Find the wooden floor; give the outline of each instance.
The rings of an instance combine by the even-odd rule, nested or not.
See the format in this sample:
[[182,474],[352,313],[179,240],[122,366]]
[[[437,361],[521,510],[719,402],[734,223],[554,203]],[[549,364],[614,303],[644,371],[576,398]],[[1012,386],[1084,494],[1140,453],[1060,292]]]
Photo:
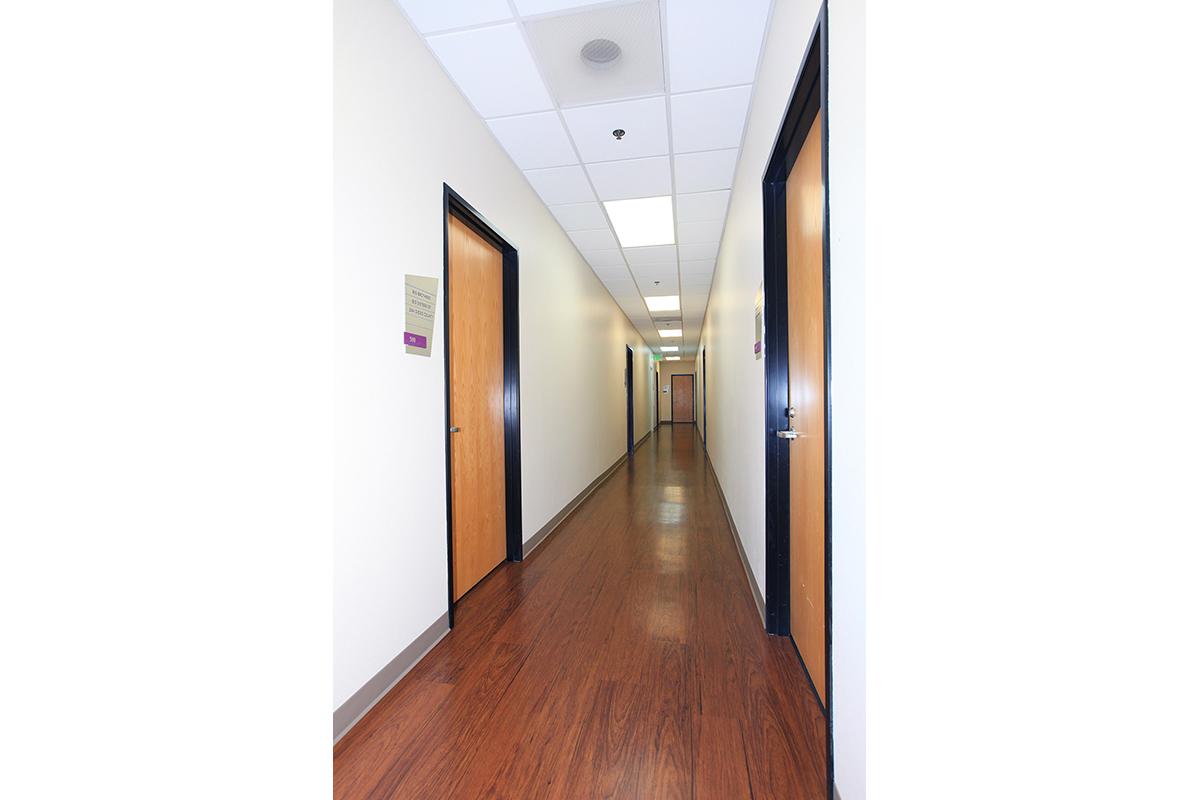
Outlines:
[[765,635],[694,425],[663,426],[522,564],[504,563],[457,604],[455,628],[334,748],[334,789],[336,798],[661,798],[825,798],[825,723],[788,638]]

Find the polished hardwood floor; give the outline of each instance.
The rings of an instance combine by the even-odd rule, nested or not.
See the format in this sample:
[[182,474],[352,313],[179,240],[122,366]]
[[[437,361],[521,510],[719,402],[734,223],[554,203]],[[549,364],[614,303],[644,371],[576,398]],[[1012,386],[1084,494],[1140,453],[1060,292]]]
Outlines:
[[457,604],[455,628],[334,747],[334,795],[339,799],[426,798],[760,798],[825,798],[825,722],[788,638],[765,635],[694,425],[663,426],[523,563],[503,563]]

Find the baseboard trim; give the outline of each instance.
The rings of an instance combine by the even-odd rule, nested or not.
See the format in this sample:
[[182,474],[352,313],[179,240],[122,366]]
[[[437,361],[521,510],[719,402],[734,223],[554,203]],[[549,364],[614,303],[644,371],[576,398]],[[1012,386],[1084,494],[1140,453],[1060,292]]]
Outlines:
[[834,800],[841,800],[841,796],[835,784],[833,790],[833,796]]
[[393,688],[449,631],[449,612],[446,612],[337,709],[333,712],[333,732],[335,744],[358,723],[367,712]]
[[[449,632],[449,615],[447,611],[333,713],[334,744],[341,739],[380,700]],[[532,537],[523,545],[523,559],[539,546],[597,489],[627,460],[629,454],[623,454],[617,460],[570,502]],[[634,446],[635,451],[649,439],[655,429],[651,429]]]
[[704,450],[706,463],[714,479],[718,493],[740,560],[754,599],[762,623],[765,629],[765,603],[761,594],[744,550],[739,532],[731,514],[728,504],[719,480],[705,447]]
[[[570,501],[536,533],[525,542],[523,549],[523,558],[528,558],[534,549],[544,542],[547,537],[552,533],[602,484],[627,460],[629,454],[622,454],[614,463]],[[634,451],[641,447],[649,438],[655,429],[651,429],[634,445]]]

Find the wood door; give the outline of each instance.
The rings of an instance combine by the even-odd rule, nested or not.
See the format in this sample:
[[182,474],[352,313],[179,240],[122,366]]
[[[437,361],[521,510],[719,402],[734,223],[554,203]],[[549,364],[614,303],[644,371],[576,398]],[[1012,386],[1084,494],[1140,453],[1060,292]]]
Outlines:
[[450,425],[458,430],[450,435],[453,595],[456,601],[505,558],[505,493],[502,253],[454,215],[449,216],[449,301]]
[[672,423],[687,423],[694,422],[694,375],[671,375],[671,391]]
[[821,699],[825,703],[826,674],[825,587],[825,335],[823,266],[824,260],[824,188],[822,172],[821,113],[817,114],[786,182],[788,289],[788,406],[796,411],[791,424],[800,435],[789,444],[790,484],[790,632]]

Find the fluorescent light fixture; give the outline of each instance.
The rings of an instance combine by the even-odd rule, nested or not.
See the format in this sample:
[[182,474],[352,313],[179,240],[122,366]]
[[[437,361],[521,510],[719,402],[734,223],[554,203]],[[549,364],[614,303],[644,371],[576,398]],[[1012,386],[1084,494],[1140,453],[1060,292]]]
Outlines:
[[669,361],[676,361],[680,360],[680,356],[669,356],[664,358],[664,360]]
[[682,331],[678,329],[659,329],[658,332],[661,338],[682,338]]
[[622,247],[634,247],[675,244],[672,196],[609,201],[603,202]]
[[659,348],[661,352],[677,352],[679,348],[676,346],[662,346]]
[[669,296],[647,296],[644,298],[648,309],[652,312],[661,311],[676,311],[680,309],[680,302],[678,294]]

